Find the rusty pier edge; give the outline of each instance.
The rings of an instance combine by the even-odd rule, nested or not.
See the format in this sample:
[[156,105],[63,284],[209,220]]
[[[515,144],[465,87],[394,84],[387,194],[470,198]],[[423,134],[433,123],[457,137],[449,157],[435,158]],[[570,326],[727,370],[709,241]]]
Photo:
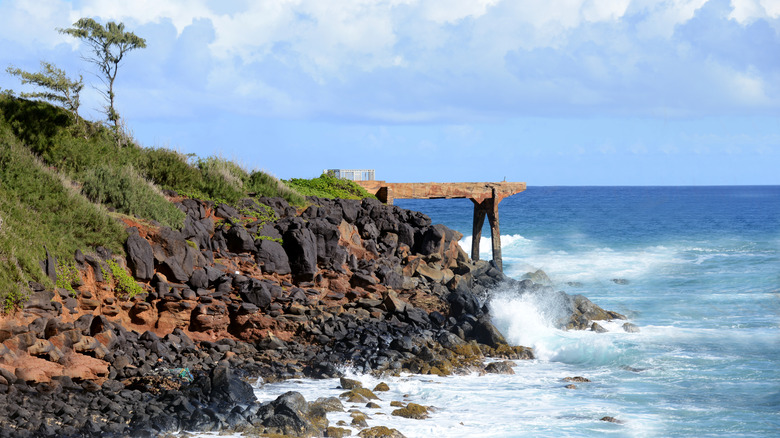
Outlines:
[[371,180],[369,181],[354,181],[370,192],[375,194],[380,201],[389,205],[393,204],[394,199],[443,199],[464,198],[469,199],[474,203],[471,257],[474,261],[479,260],[479,246],[485,217],[487,217],[491,232],[492,250],[493,260],[498,269],[503,270],[502,262],[498,205],[505,198],[526,190],[526,183],[522,182],[446,183],[388,183],[384,181]]

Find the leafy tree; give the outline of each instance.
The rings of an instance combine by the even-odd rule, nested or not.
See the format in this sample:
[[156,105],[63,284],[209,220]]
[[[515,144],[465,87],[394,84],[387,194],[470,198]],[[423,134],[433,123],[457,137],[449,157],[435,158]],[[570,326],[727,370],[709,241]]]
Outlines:
[[77,121],[78,111],[80,104],[79,94],[83,88],[83,79],[80,74],[78,82],[68,78],[64,71],[45,61],[41,61],[41,71],[36,73],[32,73],[10,66],[6,70],[8,73],[21,79],[22,84],[31,84],[42,88],[46,91],[38,91],[30,93],[21,93],[20,96],[24,98],[43,99],[59,105],[71,112]]
[[131,32],[126,32],[123,23],[108,22],[105,26],[90,18],[81,18],[70,28],[57,30],[62,33],[67,34],[83,40],[91,47],[92,54],[83,58],[99,67],[101,81],[107,86],[107,91],[102,93],[106,99],[108,104],[105,108],[108,120],[113,123],[115,131],[119,132],[119,116],[115,108],[114,84],[118,70],[119,65],[126,53],[135,49],[147,47],[145,39],[137,36]]

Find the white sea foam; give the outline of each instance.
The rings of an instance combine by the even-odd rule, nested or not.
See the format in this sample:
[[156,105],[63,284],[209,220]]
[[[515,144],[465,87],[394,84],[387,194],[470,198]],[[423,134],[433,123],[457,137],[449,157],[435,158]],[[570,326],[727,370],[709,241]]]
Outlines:
[[[503,258],[505,273],[511,277],[518,278],[526,273],[541,269],[550,275],[552,280],[559,283],[572,282],[604,282],[615,278],[628,279],[636,279],[648,275],[657,274],[664,266],[684,262],[680,257],[680,249],[668,246],[658,245],[619,251],[609,247],[583,245],[575,251],[551,250],[531,239],[516,234],[501,236]],[[480,257],[484,259],[492,258],[490,238],[483,238],[480,243]],[[470,253],[472,236],[465,236],[459,243],[464,250]]]
[[511,344],[533,347],[537,359],[574,364],[605,364],[614,362],[621,356],[621,351],[613,337],[625,335],[618,322],[603,322],[603,326],[610,330],[610,334],[602,334],[586,331],[564,331],[557,328],[555,324],[566,312],[562,295],[555,293],[526,293],[522,295],[508,291],[498,291],[493,294],[489,306],[493,321]]

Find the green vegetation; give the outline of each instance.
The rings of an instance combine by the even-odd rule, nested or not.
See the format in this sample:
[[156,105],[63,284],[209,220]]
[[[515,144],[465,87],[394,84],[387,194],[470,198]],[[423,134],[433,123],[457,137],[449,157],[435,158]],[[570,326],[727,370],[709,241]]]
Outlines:
[[18,76],[23,84],[30,84],[42,88],[47,91],[38,91],[30,93],[20,93],[21,98],[42,99],[57,104],[72,113],[74,119],[78,118],[78,109],[80,105],[80,93],[83,88],[83,78],[80,74],[78,82],[67,77],[66,73],[52,64],[47,62],[41,61],[41,71],[36,73],[27,72],[18,68],[8,67],[7,72],[14,76]]
[[113,167],[102,165],[85,173],[83,182],[82,193],[93,202],[112,206],[122,213],[156,221],[163,225],[173,228],[181,228],[185,217],[185,213],[168,201],[156,187],[147,181],[131,166]]
[[106,277],[106,280],[113,283],[115,292],[121,297],[127,299],[131,299],[139,294],[144,293],[144,291],[140,285],[130,276],[127,271],[112,260],[107,260],[107,263],[111,272],[111,276]]
[[71,259],[76,249],[84,249],[100,245],[121,253],[125,237],[121,226],[107,214],[105,209],[90,202],[73,189],[70,182],[44,164],[14,136],[12,130],[0,118],[0,215],[3,221],[0,231],[0,297],[6,310],[12,308],[29,294],[28,282],[35,281],[51,288],[55,286],[39,266],[39,261],[45,259],[44,243],[52,255],[61,260]]
[[[260,171],[248,171],[239,164],[219,157],[200,158],[164,148],[145,148],[132,143],[117,149],[114,129],[81,119],[75,113],[77,107],[59,107],[46,102],[14,97],[13,93],[4,91],[0,93],[0,303],[7,312],[22,303],[31,292],[30,283],[37,282],[48,288],[61,287],[74,293],[80,274],[69,263],[77,249],[88,254],[101,245],[120,256],[124,255],[125,228],[116,218],[121,215],[132,215],[143,221],[154,221],[172,228],[181,228],[185,215],[163,195],[163,190],[171,190],[179,195],[233,205],[242,214],[242,223],[260,225],[277,219],[273,209],[262,204],[240,201],[250,194],[256,196],[281,197],[300,208],[306,205],[305,195],[332,198],[356,199],[372,196],[355,183],[325,175],[312,179],[296,179],[286,182]],[[124,270],[110,264],[104,275],[115,285],[117,292],[129,298],[143,291]],[[45,244],[52,256],[59,260],[57,284],[45,275],[38,262],[46,258]],[[61,71],[50,70],[58,77]]]
[[300,179],[296,178],[292,179],[287,182],[289,186],[305,196],[315,196],[323,198],[333,198],[354,199],[373,198],[375,197],[356,183],[350,180],[340,179],[328,174],[323,174],[319,177],[311,179]]
[[77,294],[74,288],[77,285],[81,282],[81,276],[79,271],[73,262],[69,262],[65,263],[58,263],[56,270],[56,287],[68,290],[71,295],[75,297]]
[[92,54],[83,58],[98,67],[100,77],[107,89],[101,92],[105,98],[107,103],[105,110],[108,119],[113,125],[115,133],[119,133],[119,116],[115,109],[115,101],[114,84],[120,63],[126,54],[133,50],[146,47],[146,40],[130,32],[125,32],[123,23],[109,22],[104,26],[90,18],[82,18],[73,24],[73,28],[59,29],[60,32],[81,39],[90,47]]

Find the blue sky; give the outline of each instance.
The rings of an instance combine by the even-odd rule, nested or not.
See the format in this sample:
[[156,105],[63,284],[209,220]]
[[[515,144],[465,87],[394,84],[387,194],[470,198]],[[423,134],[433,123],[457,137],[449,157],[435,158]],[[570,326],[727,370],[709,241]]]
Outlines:
[[[116,81],[117,107],[136,139],[145,146],[167,147],[201,156],[220,155],[283,178],[316,176],[325,168],[375,168],[378,179],[393,181],[524,181],[531,185],[669,185],[780,184],[780,0],[581,0],[535,1],[502,0],[276,1],[26,1],[0,0],[0,63],[36,72],[44,59],[99,86],[93,67],[79,58],[85,47],[56,31],[83,17],[119,21],[147,41],[147,48],[128,54]],[[91,88],[84,91],[82,113],[100,120],[101,97]],[[2,72],[0,88],[23,91],[17,79]]]

